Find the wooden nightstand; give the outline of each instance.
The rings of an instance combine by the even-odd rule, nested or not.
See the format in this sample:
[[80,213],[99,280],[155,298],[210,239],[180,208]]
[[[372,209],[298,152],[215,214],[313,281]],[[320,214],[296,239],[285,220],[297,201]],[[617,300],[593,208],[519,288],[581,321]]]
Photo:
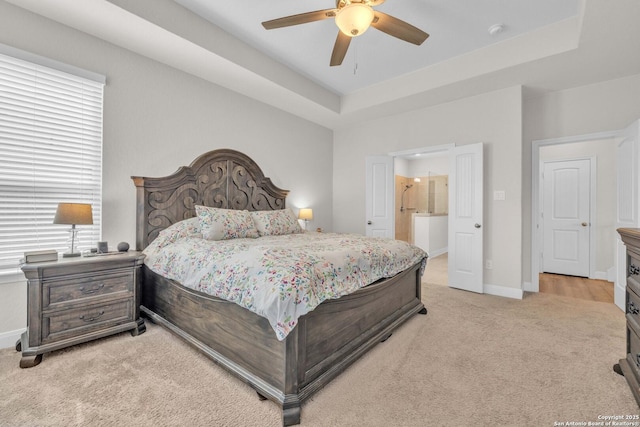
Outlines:
[[27,264],[22,266],[28,285],[27,328],[16,345],[16,351],[22,351],[21,368],[33,367],[41,362],[42,354],[70,346],[128,330],[135,336],[145,331],[144,322],[139,315],[140,270],[145,256],[139,252],[127,252],[89,257],[61,258],[57,261]]

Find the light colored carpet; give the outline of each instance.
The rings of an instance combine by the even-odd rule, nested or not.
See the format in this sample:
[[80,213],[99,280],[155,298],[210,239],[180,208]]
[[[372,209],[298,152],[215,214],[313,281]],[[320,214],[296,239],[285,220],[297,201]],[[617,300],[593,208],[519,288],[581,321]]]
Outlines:
[[[442,286],[424,284],[423,300],[430,311],[427,316],[415,315],[388,340],[373,349],[302,406],[302,426],[553,426],[555,422],[596,422],[599,415],[638,415],[638,408],[624,378],[612,372],[612,366],[625,352],[625,322],[623,313],[613,305],[542,294],[529,295],[522,301],[458,291]],[[0,426],[278,426],[281,422],[281,410],[271,401],[259,401],[255,392],[167,331],[147,322],[148,332],[134,338],[127,333],[47,354],[39,366],[22,370],[18,366],[20,355],[11,349],[0,350]]]
[[448,286],[448,252],[433,258],[429,258],[423,279],[424,280],[428,280],[429,283],[441,285]]

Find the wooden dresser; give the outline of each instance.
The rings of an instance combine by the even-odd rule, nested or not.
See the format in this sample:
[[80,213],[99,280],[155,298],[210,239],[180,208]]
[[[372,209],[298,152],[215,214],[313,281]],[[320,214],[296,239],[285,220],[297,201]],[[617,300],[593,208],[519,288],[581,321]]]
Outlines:
[[638,404],[640,405],[640,229],[622,228],[617,230],[626,246],[627,259],[626,266],[627,277],[626,284],[626,357],[620,360],[618,364],[614,365],[614,371],[624,376],[628,383]]
[[124,331],[130,330],[134,336],[145,331],[144,323],[139,314],[140,270],[145,256],[139,252],[127,252],[90,257],[62,258],[57,261],[22,265],[22,269],[27,279],[28,292],[27,309],[27,329],[16,345],[16,350],[22,352],[20,368],[33,367],[41,362],[42,354]]

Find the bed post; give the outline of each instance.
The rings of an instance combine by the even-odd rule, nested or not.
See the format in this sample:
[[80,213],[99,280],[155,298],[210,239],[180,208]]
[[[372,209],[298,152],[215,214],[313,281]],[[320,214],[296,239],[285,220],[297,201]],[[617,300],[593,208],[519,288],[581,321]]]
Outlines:
[[148,213],[144,211],[146,206],[145,199],[144,177],[132,177],[133,180],[136,187],[136,250],[141,251],[146,247],[145,236],[144,236],[146,228],[145,224]]
[[298,395],[289,395],[285,397],[285,401],[282,403],[283,423],[284,427],[300,424],[301,404]]
[[304,368],[304,363],[301,364],[300,346],[299,348],[300,339],[304,341],[304,324],[299,324],[285,337],[285,369],[284,374],[285,392],[282,404],[283,416],[283,426],[288,426],[300,424],[301,405],[300,396],[300,381],[298,368]]

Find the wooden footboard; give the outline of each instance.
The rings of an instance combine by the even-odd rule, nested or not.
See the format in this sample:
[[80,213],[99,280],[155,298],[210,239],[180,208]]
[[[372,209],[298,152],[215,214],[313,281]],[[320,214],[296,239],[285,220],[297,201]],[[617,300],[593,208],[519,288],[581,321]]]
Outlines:
[[427,312],[421,301],[420,282],[420,263],[391,278],[379,281],[354,293],[335,300],[326,301],[311,312],[300,318],[298,324],[284,341],[279,341],[267,320],[235,304],[191,290],[158,275],[144,267],[144,274],[141,311],[154,322],[164,326],[183,338],[217,363],[257,390],[258,394],[275,402],[283,408],[283,425],[292,425],[300,423],[300,404],[329,382],[373,346],[389,337],[396,328],[414,314]]

